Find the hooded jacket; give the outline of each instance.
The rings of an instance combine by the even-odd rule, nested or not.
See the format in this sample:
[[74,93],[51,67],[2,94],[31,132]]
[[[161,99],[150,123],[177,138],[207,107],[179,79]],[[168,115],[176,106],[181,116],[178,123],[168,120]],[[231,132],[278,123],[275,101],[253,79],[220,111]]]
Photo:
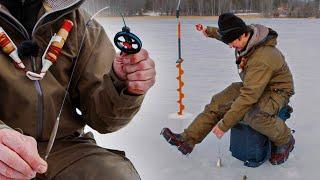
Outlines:
[[[236,50],[235,54],[237,59],[242,57],[247,61],[239,66],[240,72],[239,74],[243,82],[243,86],[240,90],[240,95],[233,103],[230,110],[225,114],[223,118],[218,124],[219,128],[225,132],[227,131],[240,121],[253,105],[257,103],[262,95],[267,92],[274,91],[281,91],[288,95],[288,99],[294,92],[294,84],[292,75],[283,55],[276,47],[278,34],[273,30],[262,25],[250,25],[253,34],[246,47],[243,51],[239,52]],[[214,27],[208,27],[207,32],[210,37],[220,40],[222,38],[217,31],[218,29]]]
[[[26,40],[33,40],[39,47],[39,51],[38,56],[21,58],[27,69],[38,73],[42,68],[41,60],[42,55],[46,49],[52,36],[59,31],[61,25],[65,19],[69,19],[75,24],[62,50],[57,62],[49,70],[43,80],[39,81],[31,81],[25,76],[25,72],[15,68],[10,57],[0,51],[0,98],[2,102],[0,105],[0,128],[6,128],[21,129],[23,133],[34,137],[39,141],[47,141],[49,138],[61,106],[62,102],[76,57],[79,56],[79,58],[60,120],[60,125],[57,136],[58,139],[69,135],[77,131],[83,131],[85,124],[102,133],[110,133],[118,130],[128,124],[133,117],[138,111],[142,103],[144,96],[130,96],[125,94],[126,87],[125,83],[119,80],[113,72],[112,66],[115,55],[114,48],[101,25],[94,20],[87,29],[86,24],[90,17],[85,11],[78,7],[85,1],[83,0],[44,0],[35,25],[30,35],[24,27],[8,10],[5,6],[0,4],[0,25],[7,33],[16,45]],[[84,37],[83,48],[79,51],[82,37]],[[81,115],[76,112],[76,108],[82,111]]]

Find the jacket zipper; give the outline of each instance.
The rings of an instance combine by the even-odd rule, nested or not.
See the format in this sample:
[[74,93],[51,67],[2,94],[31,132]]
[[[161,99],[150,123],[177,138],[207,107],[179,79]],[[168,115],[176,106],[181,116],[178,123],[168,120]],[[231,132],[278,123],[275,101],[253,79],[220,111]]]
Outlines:
[[[36,137],[38,139],[40,139],[42,135],[43,131],[43,93],[39,81],[34,81],[34,85],[37,93],[38,98],[37,104],[36,111],[38,114],[37,118]],[[24,26],[11,15],[7,13],[3,12],[1,12],[7,15],[10,19],[14,21],[21,31],[19,31],[23,36],[25,39],[30,40],[31,40],[30,36]],[[33,56],[31,63],[32,67],[31,67],[33,71],[37,71],[36,70],[35,60]],[[22,6],[24,3],[24,1],[22,1]]]
[[[34,85],[37,93],[37,104],[36,111],[38,115],[37,116],[37,122],[36,133],[36,137],[37,139],[41,139],[43,131],[43,92],[39,81],[34,81]],[[19,27],[23,32],[20,31],[23,35],[27,40],[31,40],[31,38],[24,26],[18,21],[13,17],[11,15],[7,14],[7,16],[13,20]],[[32,67],[31,67],[33,71],[37,71],[36,66],[35,59],[36,58],[32,57],[31,62]],[[22,5],[24,5],[24,0],[22,1]]]
[[[44,104],[43,91],[40,84],[40,81],[35,81],[35,85],[38,95],[38,107],[40,107],[42,108],[38,108],[38,118],[37,125],[38,123],[37,130],[37,139],[40,140],[41,140],[43,132],[43,128],[44,110]],[[41,21],[46,17],[51,14],[67,8],[71,7],[76,4],[80,2],[79,1],[75,1],[77,2],[75,3],[63,8],[64,9],[60,9],[53,11],[48,12],[41,16],[36,23],[32,31],[32,37],[34,37],[34,34],[36,29]],[[32,63],[33,67],[33,71],[35,71],[37,70],[36,66],[35,59],[33,56]]]

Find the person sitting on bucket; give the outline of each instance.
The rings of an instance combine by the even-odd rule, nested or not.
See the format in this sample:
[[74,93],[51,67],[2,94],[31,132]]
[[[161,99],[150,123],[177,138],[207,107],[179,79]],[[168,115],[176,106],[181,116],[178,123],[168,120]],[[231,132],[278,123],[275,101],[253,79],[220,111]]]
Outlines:
[[189,126],[180,134],[174,133],[168,128],[163,129],[162,134],[170,144],[177,146],[179,150],[184,154],[191,153],[195,145],[199,143],[212,131],[220,139],[224,134],[241,120],[245,121],[250,127],[271,139],[272,145],[271,156],[269,160],[273,165],[281,164],[286,161],[290,152],[294,149],[295,140],[290,130],[283,120],[277,117],[279,110],[288,104],[290,98],[294,93],[294,85],[292,75],[283,55],[276,47],[278,34],[274,30],[259,24],[246,25],[243,20],[231,13],[224,13],[219,16],[218,23],[219,28],[209,27],[203,29],[203,34],[207,37],[218,39],[226,44],[231,48],[235,48],[236,58],[236,62],[242,82],[235,82],[219,93],[214,95],[210,103],[206,105],[203,112],[199,114]]
[[[0,43],[2,47],[0,54],[0,96],[2,102],[0,106],[0,179],[83,179],[137,180],[141,178],[131,162],[126,157],[124,152],[102,148],[97,145],[91,132],[85,133],[83,128],[87,125],[103,134],[115,132],[128,124],[139,110],[147,92],[155,84],[155,63],[143,48],[139,53],[132,55],[116,53],[114,48],[103,28],[96,20],[90,21],[90,28],[86,24],[91,16],[80,7],[85,0],[0,0],[0,26],[5,30],[1,32]],[[66,41],[63,48],[50,47],[51,54],[54,58],[59,54],[57,62],[49,69],[41,81],[32,81],[26,77],[26,71],[40,72],[42,67],[41,58],[52,37],[56,33],[67,18],[69,23],[68,30],[73,26],[67,39],[55,38],[54,41]],[[46,152],[49,139],[61,106],[65,108],[61,113],[60,126],[51,152],[48,157]],[[4,53],[16,50],[14,44],[24,53],[19,53],[22,62],[17,69],[11,58]],[[65,93],[69,82],[71,82],[69,90]],[[75,65],[75,69],[73,77],[71,71]],[[80,109],[82,113],[77,113],[75,108]],[[62,104],[65,94],[66,98],[64,106]],[[64,38],[68,35],[63,31]],[[76,66],[74,59],[78,59]],[[44,156],[49,158],[45,162]]]

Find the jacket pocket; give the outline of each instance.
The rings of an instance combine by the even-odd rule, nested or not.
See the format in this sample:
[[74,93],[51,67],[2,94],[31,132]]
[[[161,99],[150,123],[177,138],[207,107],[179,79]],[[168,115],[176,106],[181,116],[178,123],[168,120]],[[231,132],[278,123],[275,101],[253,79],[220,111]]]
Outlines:
[[262,113],[265,113],[271,116],[277,115],[280,109],[284,106],[285,98],[278,94],[273,92],[267,92],[261,97],[257,105]]

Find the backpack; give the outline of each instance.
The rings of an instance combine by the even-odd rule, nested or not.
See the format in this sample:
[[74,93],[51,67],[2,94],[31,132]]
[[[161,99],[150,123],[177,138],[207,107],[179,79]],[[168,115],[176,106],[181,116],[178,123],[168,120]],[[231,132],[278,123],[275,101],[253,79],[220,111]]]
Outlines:
[[[256,131],[242,121],[237,124],[231,129],[230,142],[230,149],[232,156],[244,162],[244,165],[248,167],[258,167],[268,160],[271,155],[271,141],[264,135]],[[290,118],[292,112],[292,108],[288,105],[280,110],[278,115],[281,119],[285,121]]]

